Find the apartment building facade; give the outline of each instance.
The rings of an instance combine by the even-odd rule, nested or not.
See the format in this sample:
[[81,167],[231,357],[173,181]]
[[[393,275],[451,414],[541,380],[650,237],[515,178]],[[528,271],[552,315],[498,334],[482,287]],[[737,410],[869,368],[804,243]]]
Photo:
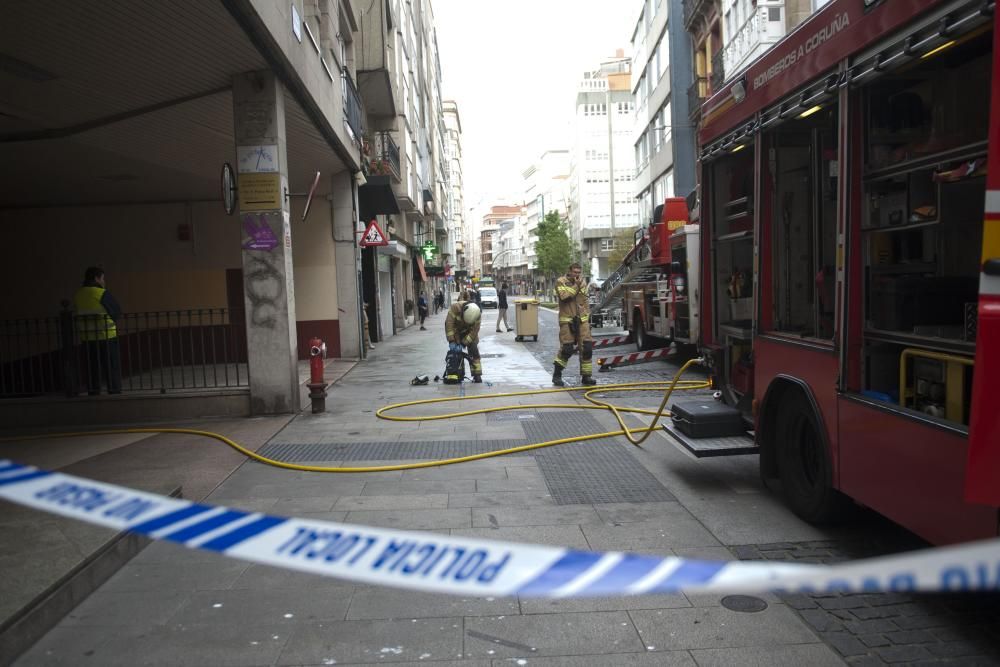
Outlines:
[[682,20],[681,0],[642,0],[638,19],[632,35],[632,89],[635,102],[635,122],[634,149],[636,172],[634,190],[640,225],[649,224],[654,207],[670,196],[687,196],[695,187],[694,129],[687,115],[687,98],[692,76],[690,41]]
[[[35,2],[10,7],[3,25],[5,58],[23,65],[0,73],[8,102],[20,112],[0,119],[4,158],[20,167],[0,184],[0,218],[11,221],[11,242],[21,249],[0,271],[10,284],[26,273],[35,276],[31,300],[16,294],[6,301],[5,316],[48,322],[36,338],[9,337],[0,365],[48,364],[52,369],[31,382],[0,383],[0,411],[11,405],[12,424],[39,420],[84,423],[96,415],[93,395],[60,402],[61,417],[42,401],[36,413],[14,404],[22,397],[80,394],[80,376],[56,372],[53,350],[76,348],[59,327],[59,302],[72,297],[85,267],[101,264],[125,313],[118,328],[122,354],[122,390],[136,400],[111,402],[115,421],[129,421],[131,414],[234,415],[292,412],[300,408],[298,361],[308,356],[311,338],[323,339],[329,357],[363,358],[364,301],[375,341],[407,324],[417,292],[434,278],[421,269],[423,244],[431,240],[443,261],[453,253],[440,67],[430,4],[424,0],[359,3],[354,0],[224,0],[214,3],[180,0],[144,5],[140,14],[109,5],[65,3],[55,24]],[[360,250],[360,234],[374,218],[391,240],[389,246]],[[149,351],[149,339],[185,340],[184,351]],[[60,163],[60,179],[48,178],[52,158]],[[191,377],[192,354],[204,368]]]
[[536,161],[522,171],[524,211],[524,262],[528,280],[532,281],[534,290],[542,290],[542,281],[537,274],[537,255],[534,247],[538,240],[537,229],[540,222],[548,213],[557,212],[563,217],[567,217],[567,202],[570,171],[570,151],[566,149],[552,149],[542,153]]
[[441,97],[441,69],[431,5],[425,0],[390,0],[363,8],[361,23],[364,45],[359,65],[361,91],[369,122],[366,184],[359,191],[359,203],[364,223],[374,219],[389,239],[389,245],[366,249],[362,254],[362,276],[372,339],[379,340],[412,325],[416,319],[416,303],[421,291],[429,293],[445,286],[446,269],[455,253],[454,237],[449,223],[452,214],[443,101]]
[[607,267],[607,258],[613,247],[616,230],[623,227],[634,227],[640,223],[633,198],[633,183],[635,172],[633,148],[634,104],[631,89],[631,59],[620,49],[615,56],[606,60],[592,70],[585,72],[579,82],[575,108],[575,132],[571,155],[571,172],[569,180],[568,215],[571,238],[580,251],[582,262],[586,264],[585,273],[595,278],[604,278],[613,267]]
[[[445,142],[446,162],[447,199],[450,212],[449,232],[452,242],[453,254],[448,266],[447,276],[451,285],[453,285],[456,272],[468,272],[468,264],[464,233],[466,212],[464,189],[464,181],[462,143],[461,137],[462,133],[461,121],[457,102],[447,99],[443,104],[444,119],[446,138]],[[450,290],[446,290],[446,297],[450,298]]]

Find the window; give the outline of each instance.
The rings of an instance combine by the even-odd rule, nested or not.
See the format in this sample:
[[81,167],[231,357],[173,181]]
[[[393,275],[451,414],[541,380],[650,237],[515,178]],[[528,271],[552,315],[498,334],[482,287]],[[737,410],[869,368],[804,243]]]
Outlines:
[[601,239],[600,250],[603,252],[609,252],[615,249],[615,243],[613,238],[605,238]]

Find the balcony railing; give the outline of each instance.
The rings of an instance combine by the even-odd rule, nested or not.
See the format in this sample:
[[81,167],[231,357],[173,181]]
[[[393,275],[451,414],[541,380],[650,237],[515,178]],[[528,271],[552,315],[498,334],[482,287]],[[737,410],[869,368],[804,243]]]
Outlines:
[[54,317],[0,321],[0,398],[7,398],[59,394],[73,397],[81,393],[118,392],[165,394],[171,391],[185,391],[249,386],[244,312],[218,308],[125,314],[116,323],[114,337],[109,339],[105,316],[76,316],[68,309]]
[[398,183],[401,179],[400,162],[400,152],[399,148],[388,131],[379,131],[374,134],[373,150],[374,154],[371,163],[371,170],[373,174],[393,176]]
[[345,117],[349,127],[358,141],[363,136],[364,128],[364,124],[361,100],[356,87],[346,67],[342,72],[344,111]]
[[[759,54],[781,39],[784,32],[784,26],[781,16],[782,9],[780,5],[759,6],[747,19],[721,51],[724,70],[728,79],[741,70]],[[771,12],[776,10],[776,20],[770,20]]]
[[700,110],[702,103],[707,95],[709,83],[707,77],[701,76],[696,76],[694,82],[688,89],[688,110],[689,118],[695,117]]
[[723,86],[725,79],[725,72],[728,71],[724,63],[724,50],[717,51],[712,58],[712,70],[710,80],[710,84],[712,92],[720,90]]
[[689,30],[694,20],[698,15],[706,4],[705,0],[682,0],[683,10],[683,17],[685,28]]

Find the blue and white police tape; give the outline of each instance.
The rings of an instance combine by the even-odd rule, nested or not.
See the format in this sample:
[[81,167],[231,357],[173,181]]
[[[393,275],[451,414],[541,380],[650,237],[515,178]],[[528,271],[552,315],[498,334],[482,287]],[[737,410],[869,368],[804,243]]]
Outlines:
[[727,562],[595,552],[368,527],[324,521],[279,517],[161,496],[0,460],[0,498],[47,512],[253,562],[361,582],[454,594],[483,596],[570,597],[629,595],[683,591],[742,592],[773,590],[814,592],[941,591],[1000,590],[1000,539],[829,566],[752,562]]

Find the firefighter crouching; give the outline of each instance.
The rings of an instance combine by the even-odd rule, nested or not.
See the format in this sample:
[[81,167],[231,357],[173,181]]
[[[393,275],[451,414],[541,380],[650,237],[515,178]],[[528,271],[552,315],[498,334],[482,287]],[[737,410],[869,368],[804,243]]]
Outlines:
[[447,314],[445,324],[446,336],[452,350],[461,351],[462,346],[466,347],[471,358],[471,369],[474,383],[482,383],[482,369],[480,353],[478,347],[481,313],[480,309],[475,303],[459,300],[450,307]]
[[592,359],[593,341],[590,329],[588,294],[588,287],[581,278],[581,266],[577,263],[573,263],[569,267],[566,275],[556,281],[556,291],[559,302],[559,336],[560,348],[554,361],[553,385],[565,386],[562,374],[577,346],[580,352],[580,367],[583,385],[597,385],[592,375]]

